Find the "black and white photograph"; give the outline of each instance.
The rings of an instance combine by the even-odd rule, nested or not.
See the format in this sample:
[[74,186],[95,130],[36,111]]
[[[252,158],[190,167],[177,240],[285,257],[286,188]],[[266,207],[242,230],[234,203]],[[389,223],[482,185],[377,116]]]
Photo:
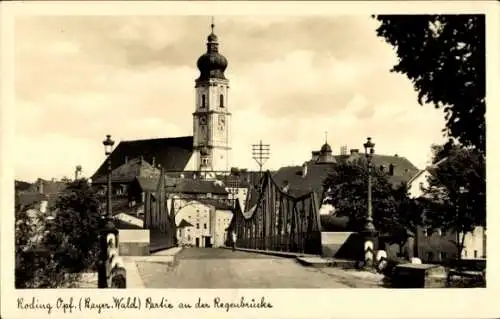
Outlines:
[[217,9],[201,14],[76,14],[26,14],[13,17],[12,56],[11,158],[14,188],[13,251],[2,244],[2,254],[13,254],[15,290],[64,289],[64,294],[89,289],[290,289],[377,288],[381,290],[451,288],[487,288],[487,266],[486,143],[487,14],[483,13],[363,13],[288,14],[222,13]]

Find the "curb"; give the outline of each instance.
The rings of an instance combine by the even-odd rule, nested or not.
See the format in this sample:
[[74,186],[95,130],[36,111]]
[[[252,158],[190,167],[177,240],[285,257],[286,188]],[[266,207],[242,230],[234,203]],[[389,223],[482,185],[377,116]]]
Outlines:
[[[291,258],[310,257],[319,257],[319,255],[306,254],[296,253],[285,252],[275,251],[260,250],[243,248],[237,248],[239,247],[235,248],[236,251],[240,251],[268,255],[276,256],[286,258]],[[219,248],[228,249],[232,249],[232,247],[222,246]]]
[[179,246],[172,246],[166,245],[164,246],[157,246],[153,248],[150,248],[149,250],[150,254],[156,253],[156,252],[169,249],[174,248]]
[[296,258],[298,262],[299,263],[304,266],[318,268],[327,268],[331,267],[343,269],[356,269],[356,261],[346,260],[325,260],[325,262],[312,262],[308,261],[303,258],[299,257]]

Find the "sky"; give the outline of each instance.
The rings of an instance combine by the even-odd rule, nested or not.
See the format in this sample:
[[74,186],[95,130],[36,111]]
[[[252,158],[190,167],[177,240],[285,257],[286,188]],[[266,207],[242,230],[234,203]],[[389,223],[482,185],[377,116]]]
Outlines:
[[[335,155],[342,147],[362,149],[367,136],[371,136],[378,154],[406,156],[417,168],[424,168],[430,159],[430,145],[443,142],[444,114],[430,105],[420,106],[411,82],[403,75],[389,72],[398,61],[394,49],[375,34],[378,22],[366,16],[215,16],[215,33],[219,36],[220,52],[229,60],[225,75],[230,81],[229,109],[232,114],[232,166],[253,169],[259,168],[251,155],[251,145],[260,142],[271,145],[271,157],[264,168],[274,169],[290,165],[300,165],[311,157],[311,151],[318,150],[325,141],[325,132]],[[24,16],[15,20],[14,70],[15,92],[15,178],[27,181],[74,176],[75,165],[82,165],[84,176],[91,176],[104,159],[103,138],[110,133],[115,141],[128,140],[192,135],[192,113],[195,107],[195,80],[199,74],[195,62],[206,50],[206,38],[210,31],[211,18],[206,16]]]

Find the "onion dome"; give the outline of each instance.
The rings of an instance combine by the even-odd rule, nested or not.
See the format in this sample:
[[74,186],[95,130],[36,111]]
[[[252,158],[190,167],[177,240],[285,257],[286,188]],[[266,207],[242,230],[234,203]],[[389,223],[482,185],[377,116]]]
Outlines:
[[332,151],[331,146],[327,143],[325,143],[321,148],[320,152],[323,153],[331,153]]
[[223,55],[218,52],[218,37],[214,33],[214,24],[212,23],[211,27],[212,31],[207,38],[207,52],[198,58],[197,65],[200,72],[200,75],[197,81],[205,81],[213,78],[218,79],[226,79],[224,75],[224,71],[226,70],[228,64],[227,60]]

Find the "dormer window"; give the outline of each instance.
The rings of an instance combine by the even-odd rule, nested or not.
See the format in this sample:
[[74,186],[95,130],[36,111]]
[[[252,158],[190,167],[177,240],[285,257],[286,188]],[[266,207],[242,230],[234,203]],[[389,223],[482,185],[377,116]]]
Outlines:
[[201,104],[201,108],[205,108],[206,106],[206,97],[204,93],[201,98],[202,98]]
[[223,108],[224,106],[224,98],[223,94],[220,94],[219,103],[220,101],[220,108]]

